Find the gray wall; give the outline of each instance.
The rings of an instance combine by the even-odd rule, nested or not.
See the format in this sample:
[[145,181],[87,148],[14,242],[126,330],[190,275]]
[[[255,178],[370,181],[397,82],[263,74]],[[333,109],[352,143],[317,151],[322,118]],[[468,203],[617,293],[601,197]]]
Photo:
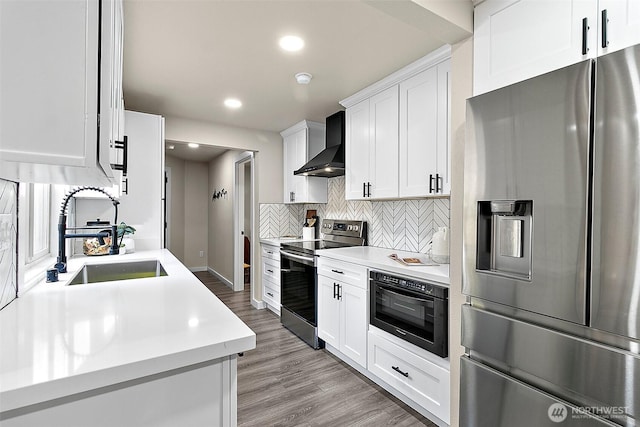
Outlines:
[[[208,163],[187,161],[167,155],[165,159],[165,166],[171,168],[171,206],[169,222],[169,230],[170,236],[168,249],[186,266],[193,270],[203,270],[207,268],[208,202],[210,198],[208,184]],[[202,250],[203,256],[199,257]]]

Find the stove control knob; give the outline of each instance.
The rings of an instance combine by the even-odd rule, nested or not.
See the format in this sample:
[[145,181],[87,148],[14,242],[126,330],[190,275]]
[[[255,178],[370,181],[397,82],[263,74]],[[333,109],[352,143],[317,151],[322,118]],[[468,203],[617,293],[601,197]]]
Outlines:
[[357,232],[359,230],[359,226],[357,225],[353,225],[352,228],[352,230]]

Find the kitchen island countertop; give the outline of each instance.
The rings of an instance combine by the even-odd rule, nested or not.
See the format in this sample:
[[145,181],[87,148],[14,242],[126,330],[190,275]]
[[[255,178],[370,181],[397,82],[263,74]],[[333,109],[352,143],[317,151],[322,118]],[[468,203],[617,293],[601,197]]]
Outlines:
[[362,265],[375,270],[383,270],[389,272],[411,277],[422,280],[427,280],[436,282],[442,285],[449,285],[449,264],[442,264],[434,266],[405,266],[400,263],[389,258],[389,254],[396,254],[402,258],[416,258],[426,259],[426,254],[369,246],[352,246],[354,247],[336,248],[316,251],[319,256]]
[[[41,283],[0,311],[0,413],[58,398],[184,367],[254,349],[257,340],[254,333],[167,250],[155,250],[117,256],[83,257],[70,260],[67,274],[60,274],[60,281],[56,283]],[[114,263],[149,259],[159,259],[168,276],[66,286],[66,284],[85,263]]]

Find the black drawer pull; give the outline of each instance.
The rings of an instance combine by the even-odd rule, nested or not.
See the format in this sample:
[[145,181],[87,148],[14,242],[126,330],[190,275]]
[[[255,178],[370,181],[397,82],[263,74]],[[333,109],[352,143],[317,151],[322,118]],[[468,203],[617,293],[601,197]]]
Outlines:
[[127,176],[128,168],[128,136],[124,135],[123,141],[114,141],[114,148],[123,150],[123,160],[122,164],[111,164],[112,169],[121,171],[123,172],[123,176]]
[[399,373],[405,377],[409,377],[409,376],[408,372],[404,372],[399,369],[400,368],[396,366],[392,366],[392,369]]
[[268,272],[273,273],[273,270],[267,269]]
[[269,297],[274,297],[273,293],[269,292],[267,292],[267,295],[271,296]]
[[128,196],[128,178],[124,178],[122,182],[123,186],[122,191],[123,194],[127,194]]
[[588,20],[585,16],[582,21],[582,55],[587,55],[588,51],[587,35],[589,28],[588,24]]
[[343,273],[345,272],[341,271],[335,269],[330,270],[335,273],[341,274],[345,274]]
[[601,12],[601,19],[602,31],[601,36],[602,38],[601,43],[602,41],[601,47],[603,48],[607,48],[609,44],[607,33],[608,24],[607,9],[603,9]]

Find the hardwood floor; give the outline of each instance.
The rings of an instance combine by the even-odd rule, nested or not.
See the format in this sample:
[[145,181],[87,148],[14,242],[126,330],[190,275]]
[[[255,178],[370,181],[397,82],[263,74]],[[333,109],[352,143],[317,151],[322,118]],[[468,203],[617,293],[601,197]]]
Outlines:
[[325,350],[314,350],[282,326],[278,317],[269,310],[258,310],[251,307],[249,290],[242,292],[234,292],[208,272],[197,272],[196,276],[257,334],[257,349],[246,352],[238,360],[238,426],[384,426],[388,425],[403,426],[435,425],[415,411]]

